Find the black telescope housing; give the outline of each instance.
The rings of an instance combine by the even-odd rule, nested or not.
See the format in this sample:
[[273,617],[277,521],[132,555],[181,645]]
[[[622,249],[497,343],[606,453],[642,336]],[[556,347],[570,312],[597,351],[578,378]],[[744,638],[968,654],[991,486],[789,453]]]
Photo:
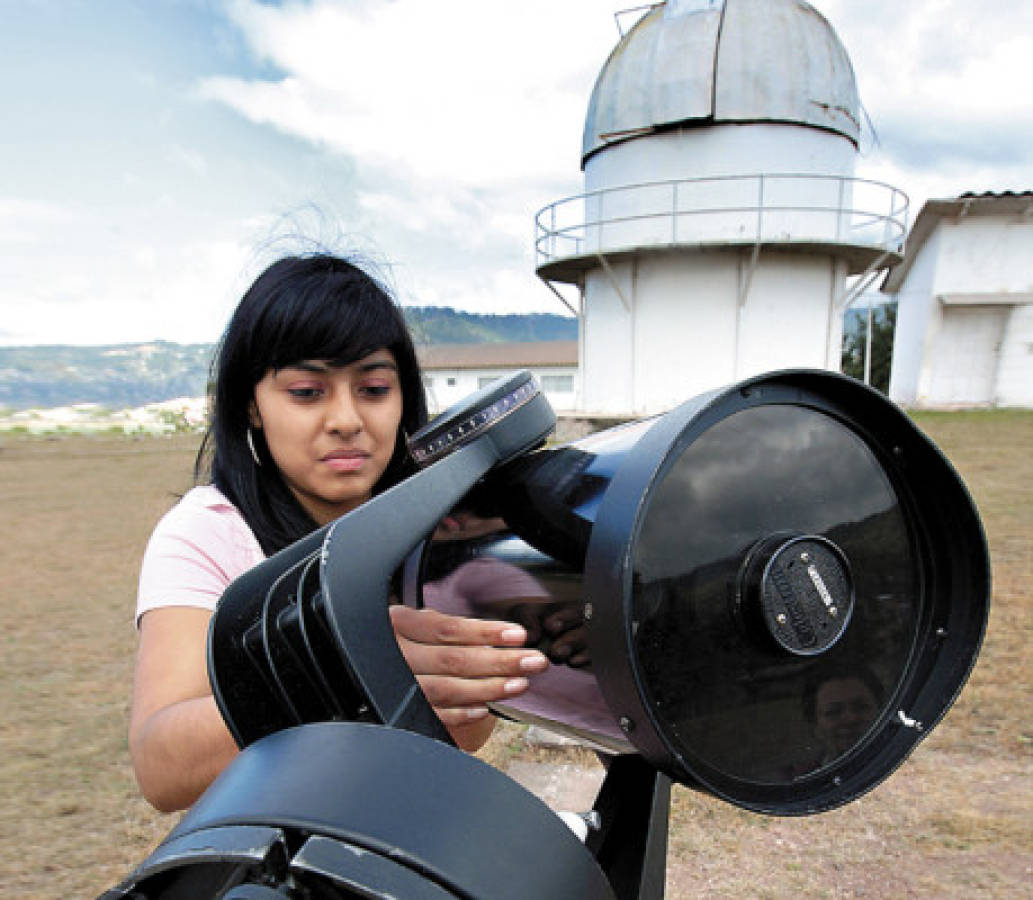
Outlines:
[[[852,379],[826,372],[793,370],[767,374],[694,398],[667,414],[605,431],[568,445],[539,449],[555,418],[528,372],[502,379],[441,416],[411,441],[421,472],[237,579],[219,604],[210,630],[209,667],[216,702],[244,751],[147,862],[110,895],[150,897],[209,895],[367,897],[661,897],[668,793],[672,779],[754,811],[785,816],[821,812],[850,801],[885,779],[944,715],[965,682],[980,647],[988,612],[990,575],[986,542],[973,502],[949,462],[894,404]],[[390,628],[387,606],[398,601],[454,614],[520,622],[553,663],[523,697],[495,706],[498,714],[581,738],[612,760],[585,845],[542,803],[502,775],[454,749],[402,658]],[[440,534],[434,526],[450,511],[464,527]]]

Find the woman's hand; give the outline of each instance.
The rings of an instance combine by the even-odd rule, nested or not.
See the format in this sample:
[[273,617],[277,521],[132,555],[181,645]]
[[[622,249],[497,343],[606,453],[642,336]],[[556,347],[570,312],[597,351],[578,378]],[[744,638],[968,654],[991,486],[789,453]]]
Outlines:
[[503,518],[481,518],[468,511],[456,511],[442,518],[433,534],[433,541],[470,540],[508,530]]
[[418,610],[396,605],[389,608],[392,623],[401,651],[432,707],[460,746],[467,750],[478,749],[490,734],[495,721],[489,716],[488,703],[517,697],[529,688],[529,677],[548,668],[548,659],[538,651],[526,648],[527,632],[523,627],[504,621],[489,621],[448,615],[429,609]]

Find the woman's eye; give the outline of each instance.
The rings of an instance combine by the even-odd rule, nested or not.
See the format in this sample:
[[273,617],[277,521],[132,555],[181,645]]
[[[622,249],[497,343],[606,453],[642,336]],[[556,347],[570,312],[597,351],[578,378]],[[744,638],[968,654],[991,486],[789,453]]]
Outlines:
[[299,387],[295,388],[288,388],[288,394],[296,399],[303,400],[310,400],[318,398],[322,392],[320,388],[316,387]]
[[390,385],[365,385],[360,388],[360,392],[367,396],[374,397],[382,397],[388,395],[392,389]]

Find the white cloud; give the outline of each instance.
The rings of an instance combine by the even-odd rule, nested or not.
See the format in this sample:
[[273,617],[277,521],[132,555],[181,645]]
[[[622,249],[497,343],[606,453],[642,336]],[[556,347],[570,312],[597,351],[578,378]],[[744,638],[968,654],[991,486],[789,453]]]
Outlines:
[[848,48],[857,77],[862,100],[871,119],[879,143],[867,142],[860,172],[891,181],[912,196],[914,213],[927,197],[953,195],[968,190],[1033,189],[1033,115],[1025,86],[1033,82],[1033,4],[996,0],[976,4],[965,0],[931,0],[909,3],[857,3],[852,0],[819,0],[818,4]]
[[487,314],[530,313],[545,311],[560,314],[570,314],[568,310],[537,280],[530,265],[519,267],[469,271],[465,277],[447,279],[418,276],[413,279],[411,289],[419,300],[418,306],[447,306]]
[[33,243],[45,240],[46,233],[53,228],[65,226],[76,221],[76,216],[68,209],[60,204],[12,195],[0,196],[0,239],[5,245]]
[[197,176],[205,176],[208,170],[207,163],[204,156],[198,151],[177,144],[172,146],[169,151],[169,158],[174,162],[184,167]]
[[4,344],[38,343],[98,344],[157,339],[185,342],[215,341],[253,271],[247,271],[251,250],[242,242],[205,240],[167,248],[143,244],[121,255],[115,269],[107,258],[88,252],[65,258],[66,269],[41,277],[21,272],[4,285],[5,302],[1,337]]
[[469,185],[554,179],[576,171],[581,126],[593,80],[617,34],[604,6],[597,3],[532,0],[503,6],[470,0],[397,0],[391,3],[339,4],[328,0],[277,7],[239,0],[230,9],[254,49],[288,74],[276,81],[249,81],[238,78],[210,78],[200,84],[202,96],[222,101],[255,121],[358,158],[366,164]]

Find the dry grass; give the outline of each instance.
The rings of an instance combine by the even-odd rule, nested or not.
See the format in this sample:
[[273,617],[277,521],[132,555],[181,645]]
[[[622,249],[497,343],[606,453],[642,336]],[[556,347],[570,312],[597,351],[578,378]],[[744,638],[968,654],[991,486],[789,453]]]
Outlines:
[[[8,439],[0,443],[0,546],[3,554],[0,773],[4,812],[0,820],[0,894],[23,897],[90,896],[119,881],[169,831],[177,818],[153,813],[137,795],[125,749],[125,722],[135,636],[131,622],[138,564],[148,533],[159,516],[187,486],[196,438],[107,439],[66,437],[56,440]],[[984,652],[968,686],[950,716],[887,783],[844,809],[808,819],[772,819],[753,815],[687,790],[676,789],[672,813],[668,897],[850,897],[1029,896],[1033,873],[1033,728],[1029,716],[1033,668],[1026,646],[1033,627],[1033,413],[991,412],[917,417],[962,472],[984,516],[994,564],[994,604]],[[505,726],[484,754],[502,768],[519,758],[592,764],[584,751],[540,751],[526,747],[519,726]]]

